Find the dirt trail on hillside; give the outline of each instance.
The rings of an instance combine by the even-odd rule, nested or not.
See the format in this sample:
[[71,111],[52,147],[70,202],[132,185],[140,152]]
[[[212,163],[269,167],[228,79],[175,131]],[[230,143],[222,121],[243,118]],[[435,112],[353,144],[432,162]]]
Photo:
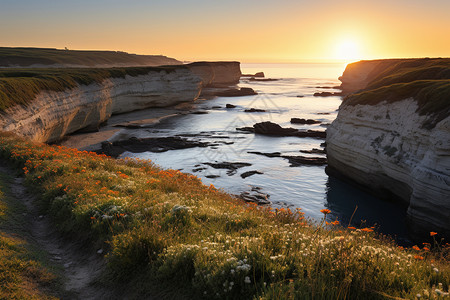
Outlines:
[[[29,192],[23,184],[23,178],[19,177],[15,177],[13,182],[9,184],[11,193],[10,197],[24,204],[27,209],[27,213],[23,215],[27,220],[30,232],[31,239],[30,243],[34,244],[46,252],[54,264],[61,267],[62,271],[62,275],[67,293],[66,299],[100,299],[111,298],[105,289],[95,284],[105,264],[102,254],[95,251],[86,249],[85,245],[64,239],[51,222],[48,216],[40,214],[37,204],[37,197]],[[0,173],[15,174],[15,172],[6,166],[5,161],[0,160]]]

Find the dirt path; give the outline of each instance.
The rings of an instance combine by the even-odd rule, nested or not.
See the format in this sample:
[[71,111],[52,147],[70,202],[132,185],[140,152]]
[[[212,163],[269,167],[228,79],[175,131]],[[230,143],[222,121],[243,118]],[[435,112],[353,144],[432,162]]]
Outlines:
[[[28,212],[23,214],[28,223],[29,233],[28,239],[30,243],[36,245],[47,253],[52,263],[59,267],[62,271],[62,275],[65,289],[69,299],[99,299],[112,298],[105,295],[109,294],[101,287],[96,282],[105,264],[102,254],[94,250],[90,251],[83,244],[65,239],[59,234],[46,215],[40,214],[37,205],[37,197],[29,192],[23,184],[23,178],[17,176],[8,184],[12,195],[9,195],[12,199],[22,203],[26,206]],[[0,160],[0,173],[10,174],[15,174],[15,172],[6,166],[5,161]]]

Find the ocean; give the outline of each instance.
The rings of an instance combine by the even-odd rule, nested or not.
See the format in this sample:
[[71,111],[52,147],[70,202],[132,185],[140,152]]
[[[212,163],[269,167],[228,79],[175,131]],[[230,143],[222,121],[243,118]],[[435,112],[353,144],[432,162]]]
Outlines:
[[[177,169],[198,176],[207,185],[211,184],[229,193],[239,195],[244,192],[262,195],[266,195],[274,207],[301,208],[305,215],[314,221],[320,221],[323,216],[320,210],[326,208],[332,211],[327,217],[328,221],[338,220],[342,225],[360,227],[375,226],[379,232],[395,237],[399,244],[408,244],[409,240],[406,225],[406,208],[398,204],[378,199],[356,187],[329,176],[325,172],[325,166],[313,166],[309,165],[291,166],[287,159],[280,157],[268,157],[248,152],[279,153],[290,156],[325,157],[325,154],[304,154],[300,150],[323,149],[323,139],[311,138],[265,136],[236,130],[259,122],[270,121],[285,127],[293,127],[299,129],[326,130],[327,125],[335,119],[342,100],[341,96],[319,97],[312,96],[316,92],[336,92],[340,90],[333,88],[340,84],[338,78],[345,69],[345,64],[314,64],[242,64],[241,69],[244,74],[253,74],[257,72],[264,72],[266,78],[278,79],[274,81],[251,81],[242,77],[239,87],[252,87],[259,95],[236,97],[218,97],[211,99],[199,99],[195,105],[196,109],[207,113],[185,115],[163,121],[151,128],[142,129],[139,137],[179,136],[211,143],[208,147],[175,150],[159,153],[150,152],[138,153],[125,152],[121,157],[148,159],[165,168]],[[234,170],[220,169],[211,165],[223,163],[243,163],[248,164]],[[314,119],[322,123],[313,125],[299,125],[290,123],[291,118]],[[242,179],[242,174],[249,171],[255,171],[259,173]],[[244,112],[249,108],[262,109],[266,112]],[[231,104],[237,107],[227,109],[225,104]]]

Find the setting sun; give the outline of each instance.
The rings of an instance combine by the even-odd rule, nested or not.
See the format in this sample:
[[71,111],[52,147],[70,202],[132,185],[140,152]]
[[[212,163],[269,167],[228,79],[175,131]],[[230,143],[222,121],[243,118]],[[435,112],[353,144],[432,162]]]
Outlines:
[[361,59],[361,56],[358,44],[355,41],[351,40],[344,40],[342,41],[336,45],[335,52],[335,58],[339,60],[349,61],[353,61]]

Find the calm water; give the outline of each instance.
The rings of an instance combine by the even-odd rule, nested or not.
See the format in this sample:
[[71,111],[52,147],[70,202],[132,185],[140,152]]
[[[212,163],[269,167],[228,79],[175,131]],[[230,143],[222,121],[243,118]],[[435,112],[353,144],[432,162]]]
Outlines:
[[[280,152],[284,155],[325,156],[320,154],[310,155],[298,151],[321,147],[324,140],[309,138],[287,137],[270,137],[245,133],[236,131],[237,127],[251,126],[257,122],[270,121],[277,123],[284,127],[292,127],[303,129],[324,130],[336,117],[341,98],[337,96],[329,97],[313,97],[313,93],[323,91],[339,91],[323,87],[332,87],[341,84],[337,79],[343,72],[345,65],[339,64],[243,64],[241,68],[243,73],[265,72],[266,78],[275,78],[280,80],[265,82],[251,82],[244,79],[240,81],[239,87],[252,87],[259,95],[240,97],[220,97],[210,100],[200,100],[197,105],[199,110],[207,110],[208,114],[194,114],[173,118],[154,127],[140,131],[139,137],[186,135],[192,138],[215,143],[213,147],[176,150],[159,153],[124,153],[123,156],[150,159],[163,167],[176,169],[197,175],[206,184],[212,184],[230,193],[237,194],[258,187],[260,191],[268,194],[274,206],[300,207],[310,218],[319,219],[323,216],[319,211],[325,207],[331,210],[330,219],[337,219],[346,225],[357,207],[351,223],[358,226],[364,223],[371,226],[377,224],[381,232],[396,236],[400,243],[407,243],[407,234],[405,226],[405,209],[397,205],[379,200],[356,188],[326,175],[323,166],[309,166],[291,167],[287,160],[279,157],[273,158],[247,153],[251,151],[268,152]],[[246,162],[252,165],[237,170],[236,174],[229,175],[225,169],[216,169],[203,164],[207,162]],[[292,117],[320,120],[323,124],[315,125],[301,125],[289,124]],[[254,175],[244,179],[239,175],[252,169],[264,173]],[[266,109],[265,113],[244,113],[247,108]],[[227,103],[237,106],[233,109],[224,108]],[[218,178],[206,178],[212,175]]]

